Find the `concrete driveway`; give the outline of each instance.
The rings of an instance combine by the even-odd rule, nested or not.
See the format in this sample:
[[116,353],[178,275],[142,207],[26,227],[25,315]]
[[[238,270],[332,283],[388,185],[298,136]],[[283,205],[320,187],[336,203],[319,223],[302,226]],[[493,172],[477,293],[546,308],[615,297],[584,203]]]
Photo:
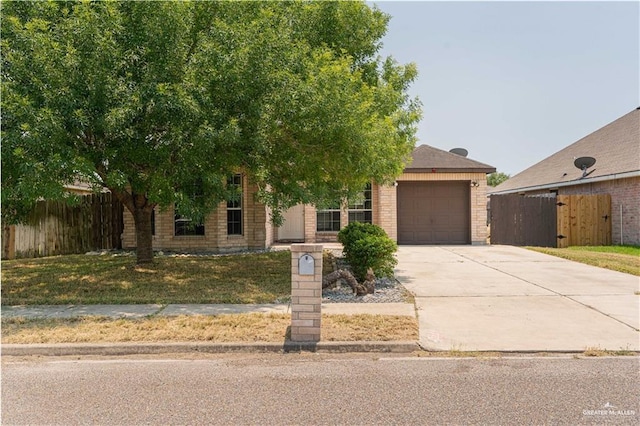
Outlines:
[[396,277],[415,295],[420,327],[420,341],[423,348],[435,350],[488,351],[583,351],[588,348],[640,350],[640,296],[633,293],[640,291],[640,277],[578,263],[511,246],[399,246]]

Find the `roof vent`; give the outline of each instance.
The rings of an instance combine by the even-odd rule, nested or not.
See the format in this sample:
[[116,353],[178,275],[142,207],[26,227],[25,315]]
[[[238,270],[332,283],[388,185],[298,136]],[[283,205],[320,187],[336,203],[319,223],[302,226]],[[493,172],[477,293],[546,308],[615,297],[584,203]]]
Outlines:
[[449,152],[463,157],[467,157],[468,153],[468,152],[466,149],[462,148],[454,148],[449,151]]

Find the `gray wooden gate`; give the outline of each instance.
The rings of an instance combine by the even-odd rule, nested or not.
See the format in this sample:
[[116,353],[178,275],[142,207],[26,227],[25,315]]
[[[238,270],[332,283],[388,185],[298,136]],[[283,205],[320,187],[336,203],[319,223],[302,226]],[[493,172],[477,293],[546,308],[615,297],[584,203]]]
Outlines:
[[545,197],[523,196],[516,194],[508,194],[506,195],[491,195],[490,200],[490,214],[491,222],[490,238],[491,244],[500,244],[520,246],[534,246],[557,247],[557,200],[553,197]]

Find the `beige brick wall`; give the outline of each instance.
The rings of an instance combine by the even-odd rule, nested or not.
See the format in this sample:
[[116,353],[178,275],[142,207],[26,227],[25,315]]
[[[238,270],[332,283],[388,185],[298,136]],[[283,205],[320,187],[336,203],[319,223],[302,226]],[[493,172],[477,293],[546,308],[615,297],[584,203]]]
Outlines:
[[[192,251],[204,251],[225,252],[252,249],[263,249],[270,245],[269,239],[272,238],[268,223],[268,214],[265,206],[255,200],[256,186],[247,182],[247,178],[243,175],[243,235],[227,235],[227,225],[226,202],[220,203],[215,211],[205,218],[205,236],[175,236],[175,212],[173,206],[163,211],[156,210],[155,219],[155,234],[153,238],[153,247],[157,250]],[[136,247],[135,229],[133,217],[129,211],[125,209],[124,218],[123,249],[132,249]]]
[[123,207],[124,211],[123,216],[123,226],[122,241],[122,245],[124,249],[128,249],[135,248],[136,246],[135,226],[134,223],[133,216],[127,208]]
[[389,186],[383,186],[376,184],[372,185],[373,222],[377,225],[384,229],[391,239],[397,242],[397,188],[395,185]]
[[487,183],[486,174],[482,173],[470,179],[474,182],[476,182],[480,185],[476,187],[471,187],[471,234],[472,244],[477,245],[482,245],[487,244],[488,233],[487,224],[488,219],[487,217],[488,213],[487,208],[488,204],[487,191],[488,187]]
[[317,241],[316,234],[316,207],[309,205],[304,205],[304,236],[305,242],[309,243]]

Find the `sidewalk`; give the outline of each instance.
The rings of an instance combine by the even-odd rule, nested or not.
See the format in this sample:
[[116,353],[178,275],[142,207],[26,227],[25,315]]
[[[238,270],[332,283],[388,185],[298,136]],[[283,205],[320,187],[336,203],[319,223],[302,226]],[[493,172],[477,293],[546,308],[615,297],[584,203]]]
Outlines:
[[[37,306],[3,306],[1,310],[2,318],[13,318],[17,317],[32,318],[70,318],[84,316],[101,316],[113,318],[141,318],[151,316],[206,315],[239,314],[246,313],[290,313],[289,305],[285,304],[174,304],[167,305],[152,304],[142,305],[59,305]],[[322,314],[366,314],[383,315],[416,316],[414,304],[404,303],[327,303],[322,305]]]

